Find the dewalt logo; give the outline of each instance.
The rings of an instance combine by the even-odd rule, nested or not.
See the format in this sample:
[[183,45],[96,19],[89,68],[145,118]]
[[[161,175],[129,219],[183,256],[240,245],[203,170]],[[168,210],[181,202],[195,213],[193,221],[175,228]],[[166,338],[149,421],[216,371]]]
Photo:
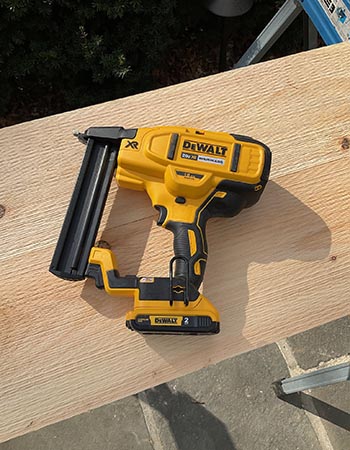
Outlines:
[[185,140],[183,143],[183,149],[184,149],[197,152],[202,153],[220,156],[222,157],[226,157],[226,155],[228,148],[224,146],[216,146],[211,144],[193,141]]
[[163,317],[156,317],[155,319],[155,323],[162,324],[177,324],[177,318]]
[[150,316],[151,324],[151,325],[155,325],[162,326],[160,325],[172,326],[176,326],[181,324],[181,321],[182,317],[176,316],[171,317],[167,316]]

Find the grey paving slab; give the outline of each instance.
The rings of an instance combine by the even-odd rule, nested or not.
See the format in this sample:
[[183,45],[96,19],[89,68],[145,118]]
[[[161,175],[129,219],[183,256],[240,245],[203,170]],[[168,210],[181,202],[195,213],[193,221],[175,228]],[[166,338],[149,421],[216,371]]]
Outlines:
[[44,428],[4,443],[0,444],[0,450],[135,450],[153,450],[149,435],[138,399],[133,396],[86,413]]
[[[292,337],[287,340],[292,349],[298,363],[302,368],[307,369],[315,367],[322,361],[327,361],[331,359],[341,357],[349,353],[350,349],[350,317],[345,317],[340,319]],[[333,446],[334,450],[346,450],[350,449],[350,382],[345,382],[314,389],[301,395],[301,402],[307,396],[313,398],[313,402],[315,409],[314,413],[321,418],[330,440]]]
[[286,339],[291,347],[300,367],[307,369],[317,366],[319,363],[348,354],[350,351],[350,315],[319,327],[307,331]]
[[284,402],[276,397],[271,386],[272,381],[288,376],[287,367],[276,345],[271,345],[261,349],[245,354],[200,371],[146,391],[147,402],[153,409],[160,439],[165,450],[320,450],[318,440],[304,412],[294,406]]

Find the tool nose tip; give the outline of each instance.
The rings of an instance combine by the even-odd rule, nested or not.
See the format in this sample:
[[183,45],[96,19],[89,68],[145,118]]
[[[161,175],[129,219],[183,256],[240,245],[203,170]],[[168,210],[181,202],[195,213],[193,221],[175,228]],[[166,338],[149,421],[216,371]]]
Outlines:
[[81,143],[86,144],[87,142],[86,134],[84,133],[82,133],[76,130],[73,130],[73,135],[78,138],[78,139]]

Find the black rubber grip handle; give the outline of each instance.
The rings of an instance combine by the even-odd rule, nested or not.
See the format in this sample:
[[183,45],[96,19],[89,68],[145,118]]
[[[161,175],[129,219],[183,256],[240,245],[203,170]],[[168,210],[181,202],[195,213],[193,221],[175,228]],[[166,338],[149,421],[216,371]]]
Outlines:
[[[208,249],[206,237],[206,224],[208,220],[213,217],[232,217],[238,214],[243,208],[247,207],[256,202],[260,195],[251,188],[245,192],[242,188],[240,192],[231,191],[224,186],[220,186],[220,188],[211,193],[209,196],[198,209],[193,223],[176,222],[170,220],[165,224],[165,228],[173,232],[174,236],[174,249],[175,257],[177,257],[174,275],[178,277],[186,277],[189,272],[190,283],[197,289],[198,289],[203,279],[208,255]],[[166,208],[158,206],[162,218],[166,215]],[[188,270],[187,268],[186,259],[188,262]]]
[[[207,216],[205,215],[200,215],[198,219],[198,223],[189,223],[170,221],[166,224],[165,228],[171,231],[174,235],[174,253],[177,258],[175,265],[175,277],[186,277],[189,272],[189,282],[197,289],[198,289],[203,279],[207,258],[207,244],[205,232]],[[187,268],[186,259],[189,263]]]

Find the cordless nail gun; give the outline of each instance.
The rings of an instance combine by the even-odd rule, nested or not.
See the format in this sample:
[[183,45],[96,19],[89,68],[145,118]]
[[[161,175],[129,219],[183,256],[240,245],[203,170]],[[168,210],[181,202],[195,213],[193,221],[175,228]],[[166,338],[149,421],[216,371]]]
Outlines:
[[[86,145],[85,155],[51,264],[50,271],[59,277],[70,280],[82,280],[88,277],[94,278],[96,286],[113,296],[130,296],[134,298],[134,309],[126,315],[126,324],[129,329],[143,333],[172,334],[213,334],[219,332],[220,321],[218,311],[199,290],[204,275],[208,254],[205,230],[207,220],[212,217],[233,217],[243,209],[254,205],[259,199],[268,180],[271,161],[270,149],[260,142],[245,136],[180,127],[162,127],[131,129],[119,127],[91,127],[84,133],[75,133],[79,140]],[[171,231],[174,235],[174,256],[169,262],[169,277],[154,277],[120,276],[112,250],[94,245],[109,188],[114,172],[119,186],[135,190],[146,191],[159,214],[157,224]]]

